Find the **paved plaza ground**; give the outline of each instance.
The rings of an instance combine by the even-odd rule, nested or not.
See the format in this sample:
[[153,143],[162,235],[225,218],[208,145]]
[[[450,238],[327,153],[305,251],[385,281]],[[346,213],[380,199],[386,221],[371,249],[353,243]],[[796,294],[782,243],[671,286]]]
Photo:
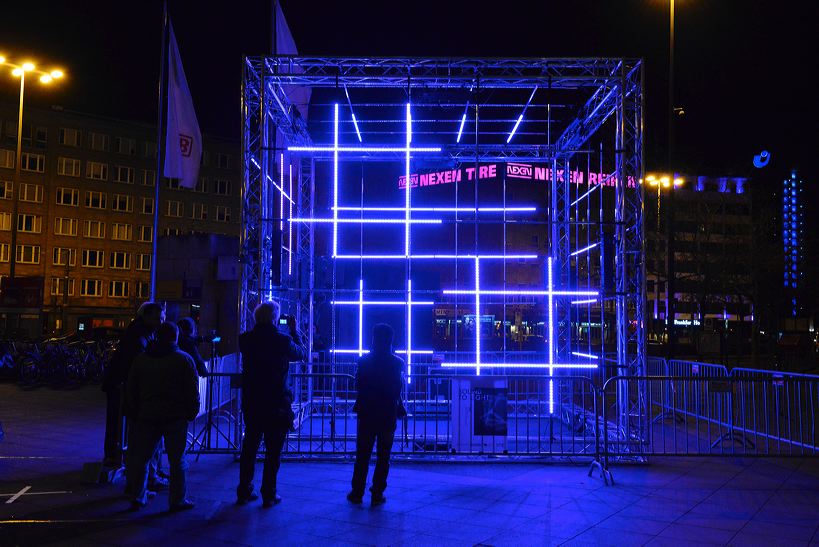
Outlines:
[[0,419],[7,435],[0,443],[0,545],[218,545],[634,545],[819,545],[819,459],[654,459],[650,465],[618,465],[613,468],[616,485],[606,487],[600,479],[587,477],[584,463],[424,462],[396,461],[392,467],[385,506],[351,506],[345,499],[353,464],[347,461],[320,462],[286,461],[281,468],[279,487],[284,502],[267,510],[257,504],[241,507],[233,504],[238,467],[231,456],[190,457],[189,490],[197,508],[182,514],[166,513],[167,497],[162,491],[144,512],[130,513],[120,488],[112,485],[86,485],[81,482],[82,463],[100,459],[104,410],[103,394],[94,386],[72,391],[42,389],[26,392],[11,384],[0,384]]

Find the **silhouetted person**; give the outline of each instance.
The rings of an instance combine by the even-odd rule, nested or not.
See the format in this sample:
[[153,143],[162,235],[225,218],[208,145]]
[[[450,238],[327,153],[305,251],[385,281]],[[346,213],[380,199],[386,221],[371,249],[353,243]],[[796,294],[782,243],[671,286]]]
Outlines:
[[187,317],[178,320],[177,325],[179,328],[179,339],[178,343],[179,349],[190,355],[195,364],[197,372],[200,377],[206,377],[208,373],[206,364],[198,350],[198,344],[203,341],[202,337],[197,336],[196,324],[192,318]]
[[157,328],[157,340],[150,345],[146,352],[136,357],[131,367],[126,390],[126,402],[132,422],[132,431],[127,472],[133,488],[132,508],[137,509],[146,505],[148,496],[147,485],[149,462],[159,447],[160,440],[164,438],[170,469],[170,482],[169,501],[171,511],[191,509],[195,505],[186,498],[186,473],[187,465],[185,458],[188,422],[196,419],[199,409],[198,379],[193,359],[177,347],[178,329],[172,322],[164,322]]
[[292,394],[288,385],[289,361],[303,360],[304,356],[294,324],[289,324],[290,335],[282,334],[277,328],[280,312],[279,303],[272,301],[259,304],[254,311],[255,325],[253,329],[240,335],[239,345],[242,356],[242,406],[245,432],[240,459],[240,478],[237,490],[237,504],[242,505],[259,498],[252,490],[256,456],[262,439],[264,439],[266,450],[261,488],[264,508],[282,501],[276,492],[276,478],[280,463],[280,456],[287,433],[293,427]]
[[107,401],[104,445],[105,465],[118,466],[122,464],[122,422],[123,410],[122,406],[124,385],[128,377],[131,365],[136,356],[146,351],[149,342],[153,340],[155,331],[164,319],[164,310],[158,303],[146,302],[138,309],[136,317],[128,326],[120,339],[116,349],[103,375],[102,389],[106,394]]
[[397,419],[406,414],[401,400],[402,378],[405,364],[403,360],[395,356],[392,350],[393,330],[388,324],[377,324],[373,330],[372,346],[369,354],[359,359],[356,375],[357,398],[353,409],[357,414],[357,441],[356,458],[352,482],[352,489],[346,498],[353,503],[362,503],[367,478],[368,467],[374,444],[377,458],[371,489],[371,504],[375,506],[384,503],[386,499],[383,494],[386,488],[390,454],[395,432]]

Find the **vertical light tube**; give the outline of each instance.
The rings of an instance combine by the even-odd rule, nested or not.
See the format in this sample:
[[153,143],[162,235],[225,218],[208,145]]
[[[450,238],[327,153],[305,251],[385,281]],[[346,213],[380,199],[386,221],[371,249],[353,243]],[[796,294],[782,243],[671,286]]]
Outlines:
[[358,306],[359,310],[358,319],[358,354],[360,358],[363,354],[363,312],[364,308],[363,299],[363,279],[359,279],[359,299]]
[[411,279],[407,279],[407,345],[406,349],[407,361],[407,383],[411,385],[412,365],[412,289],[412,284]]
[[[553,325],[553,293],[552,262],[552,257],[547,257],[547,280],[548,302],[548,362],[551,366],[554,362]],[[553,376],[553,367],[549,366],[549,410],[550,414],[554,414],[554,388],[552,376]]]
[[405,191],[405,254],[408,259],[410,255],[410,204],[411,206],[410,191],[411,186],[410,177],[410,146],[412,138],[411,115],[411,105],[407,102],[406,109],[406,147],[405,170]]
[[334,106],[334,129],[333,164],[333,237],[332,256],[334,259],[337,255],[338,237],[338,156],[338,102]]
[[480,376],[480,357],[481,349],[480,338],[481,334],[480,329],[480,281],[479,258],[475,257],[475,303],[476,325],[476,375]]
[[283,152],[280,156],[280,183],[279,187],[280,193],[280,208],[279,212],[280,220],[280,232],[283,231],[284,205],[284,171]]
[[292,164],[289,164],[289,204],[288,227],[288,275],[292,275],[292,255],[293,251],[292,234],[292,224],[291,220],[293,216],[293,179]]

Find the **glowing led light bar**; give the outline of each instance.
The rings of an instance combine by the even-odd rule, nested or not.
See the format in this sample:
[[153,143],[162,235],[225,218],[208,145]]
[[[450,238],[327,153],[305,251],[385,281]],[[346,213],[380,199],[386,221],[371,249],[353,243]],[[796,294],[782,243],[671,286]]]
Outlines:
[[571,203],[570,206],[574,206],[575,205],[583,199],[590,195],[593,191],[601,187],[603,185],[601,184],[597,184],[590,189],[581,196]]
[[338,187],[338,157],[339,152],[338,139],[338,103],[334,104],[334,123],[333,164],[333,218],[335,222],[333,224],[333,236],[332,255],[334,258],[337,254],[338,238]]
[[520,114],[514,126],[507,139],[506,143],[508,144],[511,140],[516,132],[523,118],[523,114]]
[[[389,153],[406,152],[407,147],[374,146],[343,146],[338,148],[322,146],[304,147],[295,146],[286,148],[288,151],[297,152],[346,152],[353,153],[357,152],[370,153],[377,153],[384,152]],[[441,152],[441,147],[410,147],[410,152],[416,153],[421,152],[427,153],[436,152]]]
[[572,355],[592,359],[599,359],[599,356],[591,354],[584,353],[578,352],[572,352]]
[[[547,287],[550,293],[548,296],[548,363],[554,364],[554,346],[553,342],[554,338],[553,329],[553,295],[551,292],[553,287],[552,266],[552,257],[547,257]],[[549,366],[549,373],[550,378],[549,383],[549,410],[550,414],[554,414],[554,387],[552,378],[555,366]]]
[[353,123],[359,142],[362,142],[362,139],[352,105],[346,84],[344,87],[345,94],[351,113]]
[[282,187],[281,188],[277,182],[268,175],[266,175],[267,180],[276,188],[279,192],[284,194],[284,198],[291,202],[293,201],[290,196],[286,193],[284,191]]
[[[510,212],[532,212],[537,211],[537,207],[481,207],[477,208],[471,207],[415,207],[411,210],[418,212],[472,212],[487,213]],[[341,206],[337,208],[340,211],[363,212],[401,212],[405,211],[405,207],[363,207]]]
[[[283,189],[280,193],[280,207],[279,211],[280,221],[280,231],[284,230],[283,229],[284,205],[284,194]],[[280,187],[283,188],[284,186],[284,163],[283,152],[280,156]]]
[[359,142],[362,142],[362,138],[356,118],[354,113],[351,114],[353,123]]
[[[359,354],[359,349],[333,349],[329,351],[332,353],[345,354]],[[433,350],[412,350],[412,355],[431,355],[434,353]],[[407,354],[406,350],[395,350],[395,354]],[[370,352],[370,350],[364,349],[360,353],[366,354]]]
[[337,224],[341,223],[354,224],[405,224],[409,223],[414,224],[442,224],[442,219],[413,219],[409,220],[405,219],[350,219],[328,218],[293,218],[291,222],[310,223],[330,223]]
[[465,111],[462,117],[460,124],[456,141],[456,144],[460,142],[465,123],[466,119],[466,111]]
[[358,354],[360,357],[363,353],[363,308],[364,304],[363,295],[363,279],[359,279],[359,299],[358,304],[359,308],[358,319]]
[[[291,220],[288,224],[288,275],[292,275],[292,228],[293,224]],[[289,167],[289,195],[293,196],[293,182],[292,163]],[[292,219],[293,215],[293,200],[289,198],[289,214],[287,218]]]
[[598,243],[595,243],[583,248],[570,253],[570,256],[575,256],[584,252],[589,251],[593,249],[599,245],[599,241]]
[[411,115],[411,105],[407,102],[406,109],[406,146],[405,169],[405,179],[408,183],[405,189],[405,255],[410,256],[410,229],[411,207],[411,184],[409,184],[410,178],[410,147],[412,138]]
[[519,296],[546,296],[550,297],[555,296],[596,296],[598,293],[594,291],[561,291],[539,290],[482,290],[478,291],[474,290],[443,290],[443,294],[473,295],[477,293],[481,295],[496,295]]
[[463,363],[457,362],[455,363],[441,363],[441,368],[474,368],[478,367],[487,368],[521,368],[544,369],[570,369],[574,368],[587,369],[591,369],[598,368],[598,365],[594,363],[574,363],[570,364],[558,363]]
[[378,306],[390,306],[397,305],[404,306],[409,304],[414,306],[425,305],[433,305],[436,303],[432,301],[414,301],[410,302],[404,301],[365,301],[361,302],[356,300],[354,301],[331,301],[331,304],[335,305]]
[[479,258],[475,257],[475,307],[476,325],[475,329],[476,335],[476,375],[480,376],[480,358],[481,348],[480,343],[481,337],[480,324],[481,320],[480,311],[480,269]]
[[590,304],[595,303],[599,300],[595,299],[587,299],[585,300],[581,300],[571,301],[571,304],[574,305]]
[[412,351],[412,301],[412,282],[410,278],[407,281],[407,357],[407,383],[410,384],[411,382],[412,367],[411,363]]
[[[335,259],[350,259],[355,260],[378,259],[376,260],[399,259],[404,260],[408,258],[411,259],[467,259],[471,260],[477,257],[474,255],[414,255],[407,256],[403,254],[376,254],[372,255],[337,255]],[[478,255],[477,258],[484,259],[497,259],[501,260],[510,259],[537,259],[538,255]]]

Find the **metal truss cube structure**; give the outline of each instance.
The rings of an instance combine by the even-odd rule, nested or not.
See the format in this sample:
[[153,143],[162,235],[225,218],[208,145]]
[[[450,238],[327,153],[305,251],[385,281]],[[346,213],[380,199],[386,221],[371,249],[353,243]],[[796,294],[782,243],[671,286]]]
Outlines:
[[[611,376],[643,375],[645,362],[643,198],[643,67],[640,60],[617,58],[554,59],[419,58],[270,56],[244,58],[242,96],[243,158],[240,321],[242,330],[252,326],[252,311],[259,301],[275,297],[298,320],[310,347],[310,360],[335,373],[366,352],[364,333],[375,319],[392,318],[396,324],[396,347],[408,365],[408,377],[439,373],[498,376],[510,373],[549,375],[548,413],[554,411],[552,379],[564,374],[587,374],[600,384]],[[630,421],[646,398],[622,388],[616,408],[617,431],[638,431]]]

